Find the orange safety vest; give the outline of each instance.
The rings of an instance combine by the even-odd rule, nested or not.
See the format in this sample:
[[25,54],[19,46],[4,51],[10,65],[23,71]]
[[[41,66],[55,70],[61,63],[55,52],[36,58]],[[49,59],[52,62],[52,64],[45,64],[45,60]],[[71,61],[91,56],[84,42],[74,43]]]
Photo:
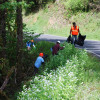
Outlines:
[[72,27],[71,25],[72,35],[78,35],[79,30],[79,26],[76,26],[75,30],[73,25]]

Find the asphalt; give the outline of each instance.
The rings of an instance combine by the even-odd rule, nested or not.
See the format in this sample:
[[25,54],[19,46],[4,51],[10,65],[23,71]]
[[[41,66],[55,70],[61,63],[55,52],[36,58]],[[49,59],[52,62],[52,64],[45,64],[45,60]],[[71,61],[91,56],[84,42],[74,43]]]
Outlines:
[[[99,41],[86,40],[85,39],[84,44],[83,46],[76,45],[75,47],[80,49],[84,49],[88,52],[92,54],[98,58],[100,59],[100,41]],[[37,39],[34,40],[40,40],[38,41],[42,40],[46,41],[55,42],[59,40],[62,42],[60,43],[62,43],[67,40],[67,37],[55,36],[53,35],[44,34],[40,35]],[[35,35],[37,35],[36,33]]]

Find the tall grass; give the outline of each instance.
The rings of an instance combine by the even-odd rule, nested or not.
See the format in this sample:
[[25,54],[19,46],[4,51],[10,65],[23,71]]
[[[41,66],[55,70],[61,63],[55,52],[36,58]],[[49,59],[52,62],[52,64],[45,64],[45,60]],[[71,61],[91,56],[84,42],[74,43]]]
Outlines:
[[86,61],[86,66],[84,66],[85,70],[84,77],[84,81],[78,86],[78,90],[76,94],[75,95],[74,99],[77,100],[99,100],[100,96],[99,93],[100,95],[100,87],[99,89],[100,83],[100,66],[99,68],[100,64],[100,60],[96,59],[95,57],[89,56],[89,58],[87,62]]
[[[96,59],[94,63],[93,60],[95,59],[90,59],[86,52],[83,50],[79,50],[73,47],[72,45],[64,43],[65,47],[64,50],[60,51],[58,55],[54,56],[50,56],[49,62],[48,60],[45,65],[44,71],[39,71],[41,72],[30,81],[29,82],[28,86],[26,85],[23,86],[23,91],[19,93],[18,97],[17,95],[17,100],[81,100],[81,96],[84,100],[86,94],[85,93],[86,91],[88,94],[87,98],[92,98],[92,95],[89,94],[93,93],[92,94],[96,94],[96,99],[93,95],[94,100],[97,99],[99,100],[99,92],[100,92],[98,88],[100,81],[99,82],[100,76],[99,78],[100,74],[99,75],[100,70],[99,66],[100,62],[97,60]],[[93,86],[89,84],[94,83]],[[87,89],[88,86],[90,90]],[[91,89],[93,88],[93,92]],[[84,95],[82,95],[83,93],[84,92]],[[98,86],[95,85],[98,84]],[[95,87],[95,90],[94,88],[92,87]],[[93,66],[96,65],[95,67]],[[42,67],[41,68],[42,70]]]

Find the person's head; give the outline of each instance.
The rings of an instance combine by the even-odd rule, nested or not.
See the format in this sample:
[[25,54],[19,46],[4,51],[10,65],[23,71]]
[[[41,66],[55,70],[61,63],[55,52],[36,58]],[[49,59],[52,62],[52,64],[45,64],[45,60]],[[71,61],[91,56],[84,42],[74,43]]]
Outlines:
[[60,44],[60,41],[55,42],[58,44]]
[[73,22],[73,26],[76,26],[76,24],[77,23]]
[[40,53],[39,56],[42,57],[45,55],[42,53]]
[[31,40],[31,42],[34,42],[34,40]]

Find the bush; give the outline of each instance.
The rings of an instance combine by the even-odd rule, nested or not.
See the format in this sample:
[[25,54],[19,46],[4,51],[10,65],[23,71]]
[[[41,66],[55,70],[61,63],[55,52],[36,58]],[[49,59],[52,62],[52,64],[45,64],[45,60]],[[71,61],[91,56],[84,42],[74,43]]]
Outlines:
[[69,12],[75,13],[79,11],[82,11],[87,8],[89,1],[90,0],[69,0],[65,2],[65,5],[68,10],[69,8]]
[[32,76],[33,74],[31,73],[34,73],[34,64],[36,60],[36,59],[39,55],[39,53],[43,52],[45,54],[49,56],[50,54],[51,56],[51,52],[50,49],[54,44],[55,43],[50,43],[46,41],[42,41],[35,43],[36,48],[34,48],[34,47],[29,50],[27,50],[26,46],[25,49],[23,51],[23,62],[22,60],[23,64],[24,71],[23,69],[24,73],[27,73]]

